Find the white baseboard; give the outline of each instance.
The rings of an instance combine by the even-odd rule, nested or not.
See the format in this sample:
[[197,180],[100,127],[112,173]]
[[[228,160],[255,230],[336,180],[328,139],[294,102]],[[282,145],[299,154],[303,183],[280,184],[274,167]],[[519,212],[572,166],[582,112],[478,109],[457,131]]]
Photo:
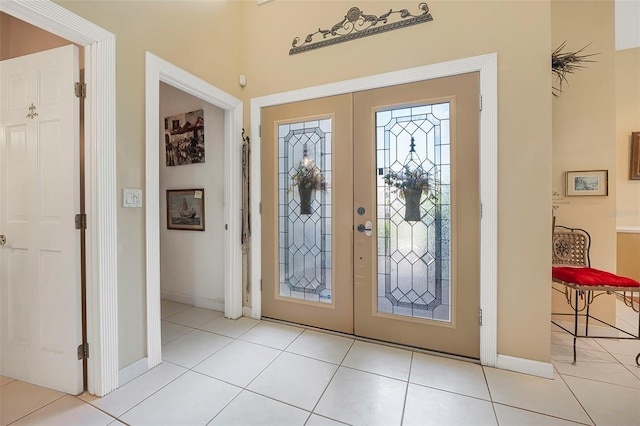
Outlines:
[[212,299],[195,296],[187,295],[165,291],[161,291],[161,299],[185,304],[201,308],[219,311],[224,312],[224,299]]
[[149,369],[149,364],[148,359],[149,358],[145,357],[124,368],[119,371],[118,378],[118,387],[121,387],[130,381],[150,370]]
[[497,359],[496,367],[502,369],[546,378],[553,379],[554,375],[553,364],[521,358],[498,354]]
[[640,226],[618,226],[617,228],[617,232],[620,233],[640,233]]

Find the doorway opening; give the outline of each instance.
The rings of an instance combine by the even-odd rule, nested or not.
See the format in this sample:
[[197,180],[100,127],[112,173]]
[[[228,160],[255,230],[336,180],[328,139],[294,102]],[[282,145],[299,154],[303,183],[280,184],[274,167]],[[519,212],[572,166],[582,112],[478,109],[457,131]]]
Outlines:
[[224,234],[224,316],[231,319],[239,318],[242,314],[242,259],[241,236],[241,176],[240,165],[242,141],[241,133],[243,104],[240,100],[149,52],[146,52],[146,207],[146,231],[147,351],[148,355],[144,369],[150,369],[162,362],[161,342],[160,281],[160,197],[165,195],[159,192],[160,184],[159,159],[160,153],[160,82],[169,85],[223,110],[224,144],[224,219],[222,223],[210,224]]

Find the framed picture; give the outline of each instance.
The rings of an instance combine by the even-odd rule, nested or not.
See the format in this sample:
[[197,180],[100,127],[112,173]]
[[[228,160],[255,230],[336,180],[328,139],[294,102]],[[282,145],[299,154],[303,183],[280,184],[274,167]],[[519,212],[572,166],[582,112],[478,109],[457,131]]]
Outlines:
[[204,200],[204,188],[197,188],[194,189],[167,190],[167,229],[205,231]]
[[566,171],[566,196],[608,196],[608,170],[592,170],[588,171]]
[[640,132],[633,132],[632,135],[630,155],[630,180],[640,180]]
[[204,116],[203,110],[198,110],[166,117],[164,119],[164,129],[166,162],[166,166],[174,166],[201,163],[205,163]]

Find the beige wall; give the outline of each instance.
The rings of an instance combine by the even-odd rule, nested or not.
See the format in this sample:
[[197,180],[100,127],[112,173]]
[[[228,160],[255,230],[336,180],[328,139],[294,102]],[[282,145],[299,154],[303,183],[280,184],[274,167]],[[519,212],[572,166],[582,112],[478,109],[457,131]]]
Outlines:
[[[224,111],[219,108],[167,84],[160,83],[160,113],[159,118],[161,139],[159,152],[160,212],[160,281],[162,298],[209,309],[224,310],[224,289],[223,274],[219,273],[224,270],[224,186]],[[171,166],[166,166],[166,159],[164,117],[203,109],[205,128],[205,162],[198,164]],[[205,216],[205,231],[167,230],[166,189],[188,189],[190,188],[204,188]]]
[[618,231],[617,240],[617,273],[640,280],[640,208],[640,180],[629,180],[630,153],[631,133],[640,131],[640,78],[638,70],[640,69],[640,47],[617,51],[615,55],[616,71],[616,116],[617,164],[619,172],[617,178],[617,206],[614,214],[617,220]]
[[618,252],[617,267],[617,273],[623,276],[630,277],[640,282],[640,264],[639,259],[640,255],[640,233],[618,233],[617,238],[617,248]]
[[617,206],[614,214],[617,220],[618,227],[633,228],[640,233],[640,180],[629,180],[631,132],[640,132],[640,72],[640,47],[617,51],[615,55],[616,73],[616,121],[617,165],[619,172],[617,178]]
[[[71,42],[27,23],[10,15],[0,12],[0,60],[4,60],[59,47],[71,44]],[[80,49],[81,59],[84,49]]]
[[[245,59],[248,82],[243,94],[244,100],[263,95],[493,52],[498,52],[499,138],[499,218],[498,347],[499,353],[549,362],[549,330],[550,298],[549,243],[551,211],[551,98],[549,56],[551,43],[550,4],[544,1],[497,2],[493,1],[429,1],[433,22],[290,56],[288,51],[295,36],[303,37],[321,27],[329,27],[340,20],[354,3],[342,1],[321,2],[317,1],[290,2],[276,1],[259,6],[254,2],[244,2]],[[418,3],[411,1],[378,2],[368,1],[357,4],[365,13],[382,14],[391,6],[415,11]],[[249,107],[246,101],[245,117],[249,116]]]
[[[616,125],[614,4],[613,0],[586,2],[554,0],[552,4],[552,43],[554,48],[566,40],[566,51],[574,51],[589,45],[584,53],[597,53],[593,63],[586,64],[586,68],[568,76],[568,84],[564,84],[562,94],[553,101],[553,184],[556,224],[587,229],[592,238],[591,263],[593,267],[615,272],[616,264],[616,218],[612,213],[616,208]],[[565,172],[574,170],[609,170],[609,196],[567,197],[565,191]],[[611,320],[615,315],[614,298],[601,298],[595,312]],[[566,302],[554,296],[554,312],[566,306]]]
[[[236,97],[241,97],[237,80],[240,58],[243,53],[236,35],[240,26],[240,9],[238,3],[222,1],[55,1],[60,5],[116,35],[116,75],[117,119],[116,140],[117,187],[120,194],[122,188],[145,188],[145,182],[145,111],[144,98],[145,76],[145,51],[149,51],[160,57],[213,84]],[[146,355],[145,264],[145,228],[144,209],[123,209],[119,200],[117,215],[118,267],[119,367],[123,368]]]
[[[342,1],[277,1],[258,6],[255,1],[237,2],[131,2],[59,1],[62,6],[114,33],[117,39],[117,187],[144,188],[144,51],[148,50],[245,101],[245,117],[249,117],[248,100],[257,96],[493,52],[498,52],[499,136],[499,166],[498,349],[498,353],[549,362],[549,254],[551,169],[551,99],[549,61],[551,45],[551,10],[549,1],[429,1],[435,21],[292,56],[287,55],[292,39],[339,21],[354,3]],[[144,266],[144,210],[118,208],[118,277],[120,336],[120,368],[124,367],[145,355]],[[363,1],[358,5],[367,13],[380,14],[392,7],[416,10],[415,1]],[[247,75],[248,85],[241,91],[236,82],[240,73]]]

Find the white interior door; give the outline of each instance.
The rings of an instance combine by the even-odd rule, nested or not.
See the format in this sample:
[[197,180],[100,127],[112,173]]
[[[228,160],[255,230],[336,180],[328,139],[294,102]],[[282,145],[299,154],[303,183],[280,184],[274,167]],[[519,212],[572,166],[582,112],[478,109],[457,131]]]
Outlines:
[[74,394],[83,391],[82,363],[77,356],[77,347],[82,341],[80,245],[79,232],[75,230],[74,215],[80,212],[79,157],[79,102],[74,93],[74,82],[79,81],[78,48],[70,44],[64,47],[3,61],[0,70],[0,126],[0,233],[6,237],[6,244],[0,248],[0,327],[1,349],[0,374],[17,379]]

